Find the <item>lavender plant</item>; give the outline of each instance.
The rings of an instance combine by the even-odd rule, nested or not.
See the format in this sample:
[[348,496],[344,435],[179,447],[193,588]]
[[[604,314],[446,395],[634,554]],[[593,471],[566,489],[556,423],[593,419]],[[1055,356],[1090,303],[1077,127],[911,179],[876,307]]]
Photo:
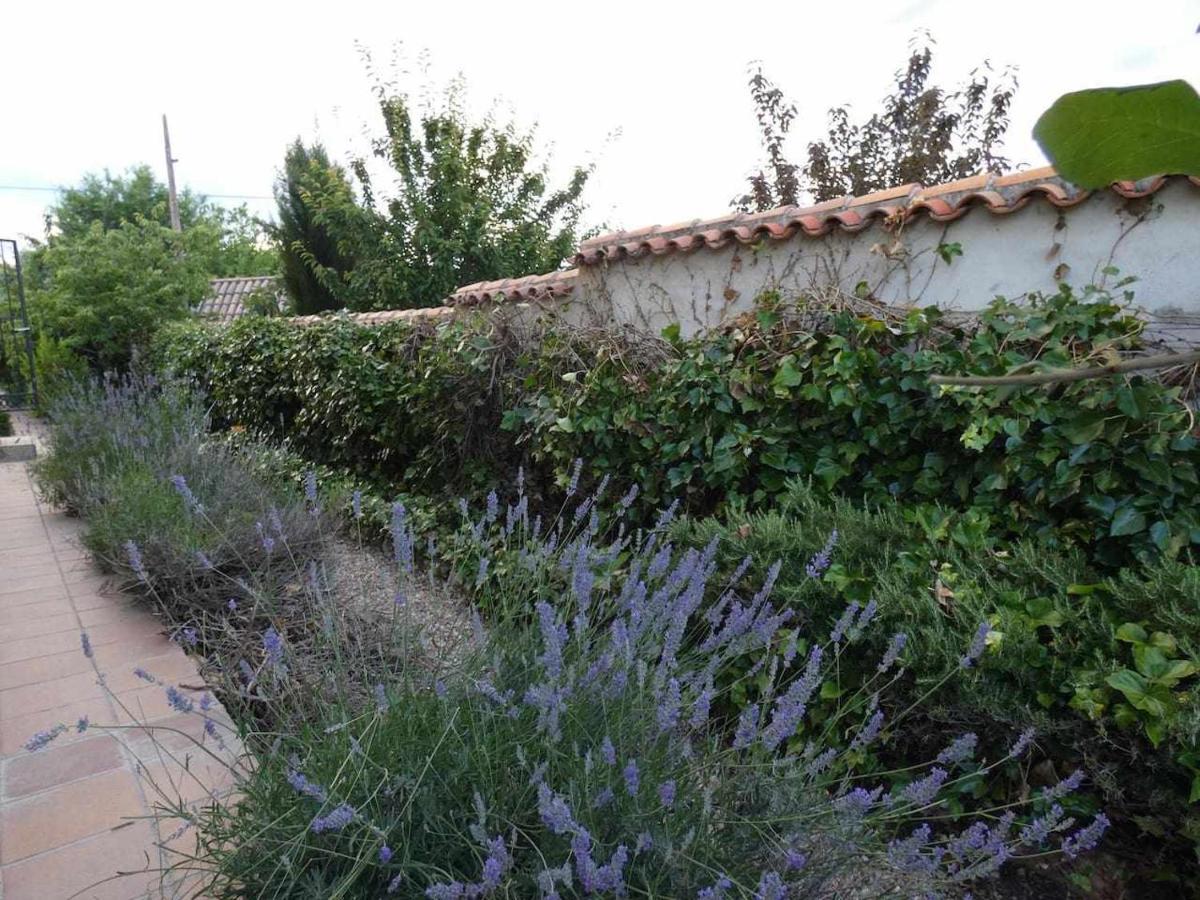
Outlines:
[[[896,672],[903,640],[832,719],[812,724],[805,713],[855,629],[870,627],[871,610],[856,610],[837,640],[812,641],[803,655],[780,637],[788,616],[772,607],[769,584],[745,600],[714,580],[716,546],[677,550],[662,542],[669,512],[651,532],[627,533],[616,514],[591,516],[599,501],[594,494],[541,528],[520,497],[503,509],[497,499],[469,521],[460,539],[493,564],[463,580],[482,596],[512,579],[500,612],[518,598],[534,597],[531,616],[501,615],[479,629],[471,660],[443,681],[404,660],[355,707],[343,705],[283,735],[257,755],[238,806],[212,805],[198,822],[213,896],[279,896],[303,886],[322,895],[451,898],[513,896],[833,897],[853,888],[870,894],[935,892],[993,874],[1013,855],[1049,853],[1056,838],[1072,853],[1096,845],[1106,822],[1078,823],[1055,810],[1057,795],[1079,787],[1075,778],[1033,803],[1042,825],[1016,829],[1017,806],[981,810],[977,819],[958,820],[945,798],[1029,749],[1026,735],[1002,759],[977,760],[973,735],[958,736],[928,765],[913,767],[893,786],[867,784],[855,771],[855,759],[886,734],[888,723],[881,700]],[[760,701],[733,723],[714,715],[734,689],[714,677],[732,658],[756,654]],[[412,583],[429,577],[411,562],[416,541],[401,507],[394,516],[393,539],[397,572]],[[285,666],[290,651],[267,634],[265,656]],[[263,694],[288,698],[287,672],[278,673]]]
[[[179,624],[180,640],[210,654],[210,680],[240,722],[233,795],[207,798],[201,807],[166,798],[161,815],[190,824],[197,845],[175,867],[201,879],[204,896],[485,897],[673,896],[774,898],[931,893],[993,874],[1013,855],[1085,851],[1098,843],[1107,822],[1076,823],[1061,810],[1061,799],[1080,784],[1074,776],[1033,801],[1034,821],[1017,830],[1015,806],[979,810],[979,819],[962,821],[945,799],[1029,747],[1024,736],[1004,759],[976,760],[977,744],[968,734],[955,739],[928,765],[912,766],[878,786],[859,776],[856,763],[894,727],[883,699],[902,662],[902,636],[867,679],[818,722],[809,714],[814,700],[875,613],[871,605],[848,612],[829,637],[799,637],[770,597],[778,567],[751,597],[715,580],[717,545],[676,549],[665,538],[674,507],[645,532],[626,526],[624,501],[606,511],[602,483],[547,521],[538,520],[521,488],[511,504],[494,495],[477,515],[464,506],[465,527],[447,548],[459,589],[493,613],[477,622],[471,653],[452,672],[434,670],[409,640],[413,622],[367,622],[342,615],[352,599],[331,593],[319,555],[294,552],[287,527],[250,506],[249,549],[272,560],[266,571],[198,555],[194,564],[231,587],[217,619]],[[392,555],[399,592],[445,588],[438,565],[418,566],[419,541],[403,504],[391,516]],[[162,478],[180,520],[219,531],[214,500],[191,479]],[[212,715],[212,701],[146,672],[137,677],[160,686],[174,711],[204,719],[200,746],[226,739]],[[142,545],[130,538],[123,546],[132,580],[153,597],[162,582]],[[320,485],[307,479],[298,515],[320,524]],[[30,737],[31,753],[69,732],[65,724]],[[819,577],[834,550],[834,540],[809,565]],[[733,719],[736,693],[755,698]]]

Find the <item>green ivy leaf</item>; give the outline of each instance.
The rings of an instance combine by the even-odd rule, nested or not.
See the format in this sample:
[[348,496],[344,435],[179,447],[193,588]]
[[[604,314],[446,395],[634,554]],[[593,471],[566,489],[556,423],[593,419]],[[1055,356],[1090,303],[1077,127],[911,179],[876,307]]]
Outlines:
[[1143,531],[1146,527],[1146,520],[1144,514],[1128,506],[1118,510],[1114,516],[1110,528],[1110,536],[1121,536],[1133,534]]
[[1138,644],[1144,643],[1148,640],[1148,635],[1144,628],[1135,623],[1124,623],[1116,630],[1115,635],[1117,639],[1124,642]]
[[1200,174],[1200,96],[1187,81],[1177,80],[1153,84],[1085,90],[1062,95],[1039,119],[1032,134],[1064,179],[1086,188],[1100,188],[1118,180],[1135,180],[1158,174]]

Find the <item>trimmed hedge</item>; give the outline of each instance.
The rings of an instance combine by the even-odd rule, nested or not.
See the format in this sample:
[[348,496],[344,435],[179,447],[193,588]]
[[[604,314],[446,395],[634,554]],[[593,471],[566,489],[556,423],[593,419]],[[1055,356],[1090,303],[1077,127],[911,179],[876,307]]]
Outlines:
[[401,323],[369,328],[338,319],[306,328],[250,317],[223,329],[198,324],[167,329],[155,348],[159,364],[199,379],[221,420],[286,440],[305,457],[412,491],[476,491],[510,479],[519,464],[548,493],[568,482],[575,458],[582,458],[590,476],[639,484],[645,511],[679,498],[690,513],[708,514],[736,499],[759,505],[778,495],[789,477],[809,477],[830,493],[877,502],[901,498],[937,527],[972,531],[998,540],[1029,536],[1049,546],[1081,546],[1101,565],[1193,553],[1200,536],[1200,451],[1178,390],[1141,376],[1101,378],[1045,388],[937,390],[928,384],[929,373],[999,374],[1019,367],[1062,366],[1139,347],[1141,324],[1107,294],[1092,289],[1078,297],[1065,287],[1055,296],[1032,296],[1021,306],[998,298],[971,330],[946,323],[935,309],[913,310],[901,319],[846,308],[796,310],[765,296],[756,311],[725,329],[690,341],[650,342],[623,333],[598,334],[548,327],[530,336],[481,317],[434,325]]

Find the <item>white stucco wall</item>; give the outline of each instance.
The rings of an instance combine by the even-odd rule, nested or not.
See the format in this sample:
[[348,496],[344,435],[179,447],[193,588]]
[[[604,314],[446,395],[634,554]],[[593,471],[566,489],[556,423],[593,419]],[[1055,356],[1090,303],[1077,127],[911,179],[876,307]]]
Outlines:
[[[786,296],[835,284],[849,293],[864,281],[876,298],[898,305],[935,305],[966,312],[983,308],[996,294],[1014,298],[1035,290],[1054,292],[1060,279],[1076,287],[1134,276],[1135,301],[1150,317],[1169,316],[1182,331],[1200,324],[1200,190],[1177,178],[1148,197],[1129,201],[1110,191],[1098,191],[1081,205],[1063,211],[1037,198],[1018,211],[1001,216],[979,208],[950,223],[937,223],[925,216],[914,217],[896,234],[877,224],[853,235],[838,230],[819,238],[798,235],[782,242],[765,241],[751,247],[739,244],[582,266],[568,308],[571,319],[610,318],[655,332],[676,321],[686,336],[751,308],[755,297],[767,289],[778,289]],[[961,244],[962,254],[947,264],[937,253],[938,244]],[[1121,276],[1104,275],[1105,267],[1117,267]]]

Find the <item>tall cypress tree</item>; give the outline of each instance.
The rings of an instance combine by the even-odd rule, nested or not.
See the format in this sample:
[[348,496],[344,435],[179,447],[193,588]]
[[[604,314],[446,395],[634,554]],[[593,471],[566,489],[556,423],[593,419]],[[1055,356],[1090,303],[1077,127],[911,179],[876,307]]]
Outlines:
[[288,148],[283,169],[275,183],[274,192],[278,208],[278,224],[272,227],[272,235],[279,243],[284,284],[298,314],[309,314],[343,306],[335,288],[354,266],[353,254],[339,244],[320,221],[316,211],[320,203],[327,202],[331,194],[352,202],[352,191],[344,170],[330,162],[325,150],[319,143],[306,147],[298,137]]

